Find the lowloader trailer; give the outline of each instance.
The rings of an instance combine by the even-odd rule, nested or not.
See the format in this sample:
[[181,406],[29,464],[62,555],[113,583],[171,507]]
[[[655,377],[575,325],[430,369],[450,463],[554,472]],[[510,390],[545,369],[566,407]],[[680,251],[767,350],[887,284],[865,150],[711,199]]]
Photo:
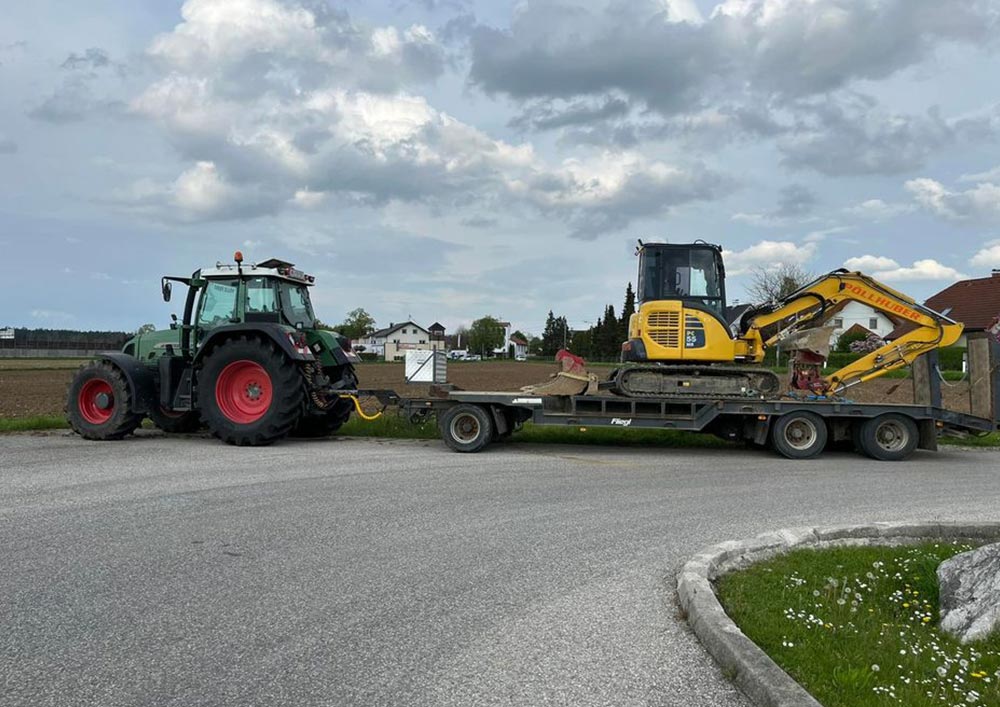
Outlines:
[[450,391],[445,398],[400,399],[401,410],[415,420],[436,415],[443,441],[455,452],[479,452],[493,442],[507,438],[527,421],[537,425],[589,428],[662,429],[705,433],[762,447],[769,445],[780,454],[790,459],[808,459],[819,455],[830,441],[852,441],[857,450],[877,460],[896,461],[908,458],[916,448],[936,450],[939,432],[961,435],[981,434],[996,430],[996,421],[930,406],[891,404],[865,404],[831,401],[629,398],[589,395],[534,397],[518,393]]

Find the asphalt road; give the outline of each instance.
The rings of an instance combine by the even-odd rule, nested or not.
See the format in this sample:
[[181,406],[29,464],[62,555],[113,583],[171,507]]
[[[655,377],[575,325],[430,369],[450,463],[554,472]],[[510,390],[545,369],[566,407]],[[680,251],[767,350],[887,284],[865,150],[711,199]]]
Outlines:
[[708,544],[793,525],[913,519],[997,519],[1000,490],[1000,454],[984,452],[921,453],[905,464],[878,464],[842,453],[804,464],[745,450],[646,451],[511,444],[474,456],[453,454],[436,442],[341,440],[287,443],[261,450],[229,448],[210,439],[145,437],[115,443],[89,443],[62,434],[0,438],[0,705],[18,705],[296,705],[744,705],[677,615],[672,574],[685,559]]

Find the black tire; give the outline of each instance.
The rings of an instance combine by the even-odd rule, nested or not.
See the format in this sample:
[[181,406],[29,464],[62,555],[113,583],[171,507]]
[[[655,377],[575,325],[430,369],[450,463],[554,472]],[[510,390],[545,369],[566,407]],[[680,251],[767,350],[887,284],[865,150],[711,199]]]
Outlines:
[[176,412],[162,407],[158,407],[150,411],[149,417],[157,428],[167,433],[174,434],[190,433],[198,430],[201,425],[200,414],[196,411]]
[[806,411],[787,413],[773,422],[771,440],[774,449],[785,458],[801,460],[813,458],[820,454],[825,447],[828,439],[828,429],[824,420],[816,414]]
[[305,395],[301,370],[269,342],[244,336],[226,341],[208,354],[198,377],[199,403],[203,422],[215,436],[227,443],[239,446],[263,446],[287,437],[303,413]]
[[105,361],[86,364],[75,375],[69,387],[66,407],[67,419],[72,429],[81,436],[90,440],[119,440],[132,433],[140,426],[143,416],[135,413],[131,410],[132,398],[128,383],[121,371],[111,363]]
[[900,461],[909,457],[917,447],[919,440],[919,432],[916,422],[908,416],[892,413],[887,413],[861,423],[858,429],[857,440],[859,450],[870,458],[881,461]]
[[320,438],[330,436],[342,427],[349,419],[354,408],[352,400],[340,400],[335,403],[330,411],[320,415],[304,414],[299,420],[292,432],[292,436],[300,438]]
[[480,451],[488,445],[494,439],[494,425],[489,411],[481,406],[470,404],[461,404],[447,410],[439,419],[439,428],[443,439],[447,446],[454,451],[465,453],[474,453]]

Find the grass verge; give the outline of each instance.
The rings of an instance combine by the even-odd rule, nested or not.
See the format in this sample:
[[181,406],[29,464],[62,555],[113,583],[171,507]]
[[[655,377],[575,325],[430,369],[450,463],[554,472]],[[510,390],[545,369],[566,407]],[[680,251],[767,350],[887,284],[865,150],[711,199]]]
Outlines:
[[996,447],[1000,447],[1000,433],[995,432],[981,436],[955,437],[947,436],[939,438],[939,442],[943,445],[967,447],[981,447],[985,448]]
[[942,542],[902,547],[859,547],[796,551],[722,578],[718,583],[719,598],[740,629],[827,707],[870,707],[898,704],[914,707],[937,705],[1000,705],[1000,636],[965,646],[938,630],[938,587],[935,568],[944,560],[972,546]]
[[0,418],[0,432],[35,431],[40,430],[61,429],[69,427],[64,416],[31,416],[29,417],[5,418]]

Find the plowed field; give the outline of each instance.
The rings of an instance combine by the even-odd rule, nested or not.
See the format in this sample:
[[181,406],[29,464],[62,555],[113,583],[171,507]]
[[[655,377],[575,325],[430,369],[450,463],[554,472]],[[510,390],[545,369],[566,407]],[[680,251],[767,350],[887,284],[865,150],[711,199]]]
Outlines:
[[[0,417],[13,417],[62,414],[67,389],[75,368],[54,368],[59,362],[53,362],[52,367],[41,369],[18,362],[0,360]],[[522,386],[544,381],[558,368],[552,363],[489,361],[478,363],[449,363],[449,380],[461,388],[468,390],[516,391]],[[429,386],[405,384],[402,364],[365,363],[358,367],[362,387],[395,389],[402,396],[425,396]],[[850,398],[858,402],[913,403],[912,385],[910,380],[876,380],[852,389]],[[968,384],[963,382],[944,386],[945,405],[950,409],[968,413]],[[606,376],[610,369],[604,366],[593,370],[601,377]]]

